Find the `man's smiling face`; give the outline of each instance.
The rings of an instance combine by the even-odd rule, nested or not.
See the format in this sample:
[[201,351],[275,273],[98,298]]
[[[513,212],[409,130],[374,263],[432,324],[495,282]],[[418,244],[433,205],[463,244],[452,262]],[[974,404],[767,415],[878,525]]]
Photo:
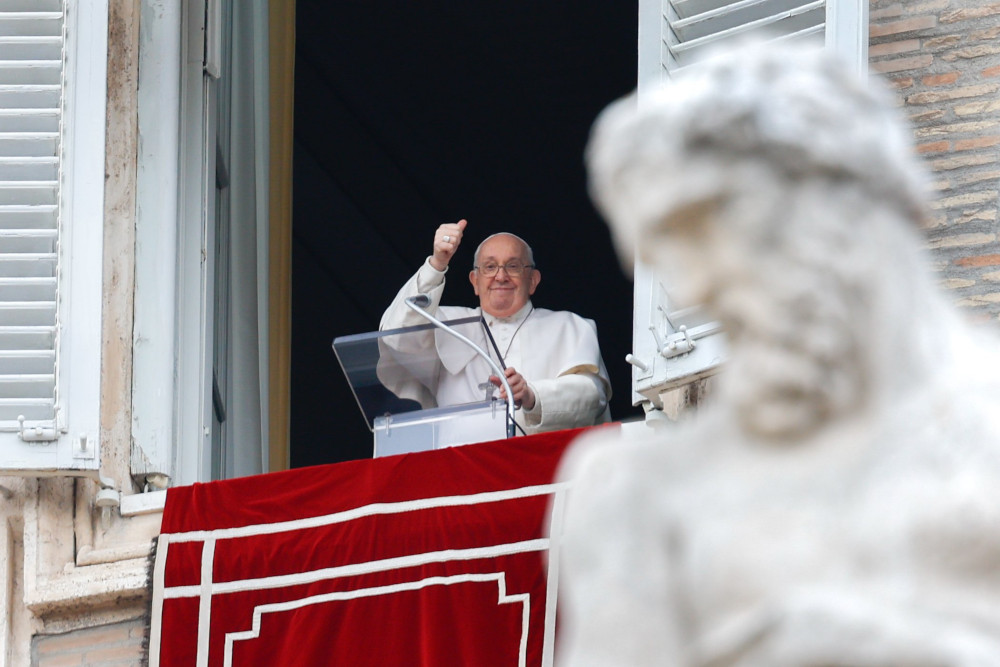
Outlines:
[[[540,272],[533,268],[528,268],[529,260],[527,249],[519,239],[510,235],[500,234],[483,243],[476,261],[477,268],[470,272],[469,277],[484,312],[496,317],[508,317],[516,313],[527,303],[540,281]],[[519,275],[509,275],[506,268],[500,268],[494,276],[486,276],[482,268],[490,263],[504,267],[512,262],[519,263],[525,267]]]

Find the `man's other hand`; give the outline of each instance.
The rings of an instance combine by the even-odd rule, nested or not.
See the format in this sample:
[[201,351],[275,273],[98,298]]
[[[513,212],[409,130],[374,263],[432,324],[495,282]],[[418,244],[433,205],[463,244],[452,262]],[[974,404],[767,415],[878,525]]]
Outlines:
[[[536,399],[525,378],[513,367],[508,367],[504,373],[507,379],[514,397],[514,402],[516,406],[522,407],[526,410],[530,410],[534,408]],[[491,376],[489,380],[501,388],[501,398],[506,399],[506,393],[500,380],[495,376]]]

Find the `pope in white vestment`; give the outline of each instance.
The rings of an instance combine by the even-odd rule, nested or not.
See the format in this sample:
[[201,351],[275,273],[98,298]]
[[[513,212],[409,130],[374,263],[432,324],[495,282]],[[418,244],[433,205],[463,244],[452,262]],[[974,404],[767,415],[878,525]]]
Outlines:
[[[514,418],[527,434],[609,422],[608,400],[611,394],[609,378],[600,353],[595,323],[570,312],[535,308],[529,299],[540,281],[540,272],[535,268],[530,247],[517,236],[502,233],[491,236],[480,245],[469,279],[480,299],[480,308],[440,306],[448,263],[460,243],[467,222],[441,225],[435,235],[434,252],[400,291],[383,316],[380,330],[426,324],[425,319],[405,305],[405,299],[423,293],[432,300],[427,310],[443,321],[483,315],[495,342],[506,375],[516,404],[521,406]],[[435,347],[435,365],[414,374],[420,381],[389,387],[403,398],[417,399],[425,407],[452,405],[484,400],[484,384],[492,374],[488,364],[466,345],[441,330],[428,331],[422,345]],[[486,342],[485,332],[480,332],[478,343],[493,355],[494,347]],[[471,326],[473,335],[482,327]],[[470,335],[468,324],[461,332]]]

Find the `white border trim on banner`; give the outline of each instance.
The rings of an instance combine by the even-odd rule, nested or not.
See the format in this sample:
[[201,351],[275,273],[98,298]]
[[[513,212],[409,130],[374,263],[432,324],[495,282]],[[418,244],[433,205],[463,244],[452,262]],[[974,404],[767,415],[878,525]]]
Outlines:
[[519,641],[519,667],[526,667],[526,657],[530,614],[530,594],[506,595],[506,573],[499,572],[488,574],[467,574],[444,577],[430,577],[417,581],[350,591],[336,592],[283,602],[257,606],[254,611],[251,631],[228,633],[225,640],[224,667],[232,667],[234,642],[258,638],[263,614],[283,612],[334,601],[349,600],[423,589],[435,585],[445,586],[464,583],[496,582],[498,589],[498,605],[517,603],[522,603],[522,613],[521,635]]
[[[554,651],[555,609],[558,582],[557,547],[546,538],[476,548],[443,550],[300,573],[227,582],[214,582],[214,555],[217,541],[301,530],[342,523],[369,516],[395,514],[437,508],[477,505],[547,495],[554,496],[550,513],[550,537],[561,531],[565,493],[570,484],[563,482],[508,490],[464,495],[444,496],[392,503],[375,503],[336,513],[297,520],[232,528],[159,535],[153,577],[149,666],[159,667],[162,626],[163,600],[199,597],[198,645],[196,667],[208,667],[212,595],[289,586],[437,562],[470,560],[535,551],[549,553],[547,567],[545,624],[543,642],[543,667],[552,667]],[[165,587],[165,565],[170,543],[203,542],[200,582],[196,585]],[[479,580],[484,576],[497,581],[500,588],[500,603],[523,601],[525,625],[522,633],[520,665],[524,665],[528,635],[529,594],[506,596],[505,573],[482,575],[469,573],[452,577],[432,577],[421,581],[398,584],[398,587],[421,587]],[[258,632],[262,614],[338,599],[348,599],[345,593],[332,593],[254,608],[254,629],[227,635],[226,661],[231,660],[231,642],[251,638],[246,633]],[[351,592],[357,597],[384,593],[373,592],[393,587],[380,587]]]

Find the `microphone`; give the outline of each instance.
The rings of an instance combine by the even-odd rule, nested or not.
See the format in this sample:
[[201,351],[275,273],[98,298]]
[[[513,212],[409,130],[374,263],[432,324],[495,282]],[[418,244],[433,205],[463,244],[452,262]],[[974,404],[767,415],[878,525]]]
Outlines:
[[503,370],[483,349],[470,339],[428,313],[425,308],[430,305],[430,297],[425,294],[418,294],[405,299],[406,305],[437,327],[468,345],[480,356],[485,360],[500,380],[505,390],[507,397],[506,405],[507,419],[507,438],[515,437],[515,426],[513,393]]
[[418,294],[406,300],[413,303],[413,304],[422,308],[426,308],[430,305],[431,301],[429,296],[425,294]]

